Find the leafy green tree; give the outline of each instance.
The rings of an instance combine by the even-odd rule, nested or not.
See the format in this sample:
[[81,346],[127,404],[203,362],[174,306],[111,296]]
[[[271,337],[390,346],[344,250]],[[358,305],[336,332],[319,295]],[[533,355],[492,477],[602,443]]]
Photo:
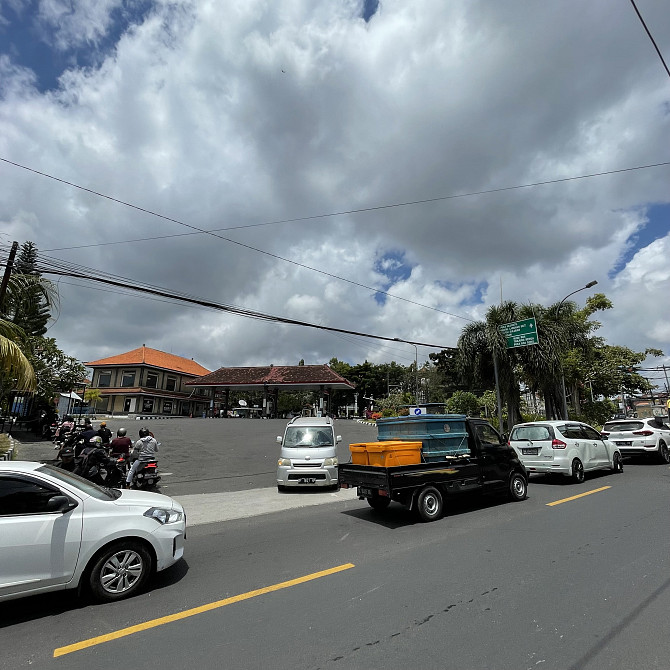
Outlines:
[[449,413],[462,414],[470,416],[478,416],[480,412],[480,401],[476,395],[467,391],[457,391],[446,401],[446,408]]
[[407,405],[410,404],[412,397],[409,392],[396,392],[391,394],[386,398],[382,398],[375,401],[375,409],[381,412],[384,417],[407,415],[408,411]]

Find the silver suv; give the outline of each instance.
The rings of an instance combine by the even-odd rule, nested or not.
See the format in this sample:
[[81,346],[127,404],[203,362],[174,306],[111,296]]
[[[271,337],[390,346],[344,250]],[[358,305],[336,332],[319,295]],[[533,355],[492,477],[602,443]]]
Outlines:
[[330,417],[298,417],[291,420],[287,425],[283,436],[277,436],[277,442],[281,444],[281,448],[276,477],[278,490],[282,491],[289,487],[303,487],[307,486],[336,488],[338,484],[338,474],[337,443],[341,442],[341,436],[335,437],[333,421]]
[[616,445],[624,456],[652,455],[661,463],[670,463],[670,428],[664,421],[664,417],[652,417],[641,419],[624,419],[608,421],[603,428],[603,434]]

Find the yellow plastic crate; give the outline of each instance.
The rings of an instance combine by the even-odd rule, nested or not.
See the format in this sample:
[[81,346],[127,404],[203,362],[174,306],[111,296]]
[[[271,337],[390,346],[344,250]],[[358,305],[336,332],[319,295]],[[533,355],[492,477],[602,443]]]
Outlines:
[[369,461],[367,452],[364,444],[350,444],[351,460],[352,464],[363,465],[369,465]]
[[[421,463],[421,442],[391,441],[385,441],[381,442],[374,442],[354,444],[350,445],[350,449],[353,463],[387,467],[402,465],[416,464]],[[363,462],[363,453],[361,449],[364,449],[367,459],[367,463]],[[360,461],[353,460],[359,457]]]

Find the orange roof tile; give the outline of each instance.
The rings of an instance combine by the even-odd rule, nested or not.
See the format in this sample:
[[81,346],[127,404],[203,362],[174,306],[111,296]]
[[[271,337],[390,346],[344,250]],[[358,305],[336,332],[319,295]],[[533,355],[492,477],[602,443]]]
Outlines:
[[210,371],[191,359],[185,358],[143,346],[132,351],[86,363],[88,367],[145,365],[196,376],[202,376],[210,373]]

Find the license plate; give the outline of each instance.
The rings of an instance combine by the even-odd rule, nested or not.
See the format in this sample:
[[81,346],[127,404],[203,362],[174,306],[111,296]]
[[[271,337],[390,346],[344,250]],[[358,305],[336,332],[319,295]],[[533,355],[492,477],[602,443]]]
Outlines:
[[368,488],[362,487],[360,487],[360,495],[362,495],[368,497],[372,496],[373,494],[372,490]]
[[298,483],[301,484],[314,484],[316,481],[316,479],[314,478],[301,478]]
[[632,441],[617,441],[614,443],[618,446],[632,446]]
[[523,448],[522,451],[522,455],[537,455],[539,450],[536,448]]

